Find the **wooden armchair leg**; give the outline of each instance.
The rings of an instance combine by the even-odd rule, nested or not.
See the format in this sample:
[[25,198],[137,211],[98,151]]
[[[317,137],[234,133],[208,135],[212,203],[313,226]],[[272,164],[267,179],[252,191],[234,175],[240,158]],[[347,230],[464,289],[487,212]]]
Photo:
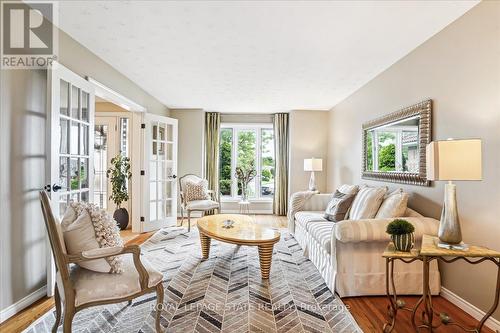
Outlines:
[[187,211],[188,225],[188,232],[190,232],[191,222],[191,211],[189,210]]
[[75,314],[75,311],[73,306],[68,306],[68,304],[65,304],[64,314],[63,319],[63,333],[72,333],[72,324],[73,318]]
[[62,312],[61,298],[60,297],[57,284],[55,286],[55,293],[54,297],[56,310],[56,316],[54,324],[52,331],[54,333],[56,333],[61,322]]
[[162,282],[161,282],[157,285],[156,290],[157,296],[156,313],[155,324],[157,333],[162,332],[162,328],[160,323],[161,319],[161,314],[164,306],[163,302],[164,298],[164,290]]

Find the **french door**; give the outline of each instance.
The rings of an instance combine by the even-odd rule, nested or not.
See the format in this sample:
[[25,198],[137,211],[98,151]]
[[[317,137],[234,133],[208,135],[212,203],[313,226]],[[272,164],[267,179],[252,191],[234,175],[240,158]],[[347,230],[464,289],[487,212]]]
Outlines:
[[[62,217],[70,201],[81,201],[88,202],[93,200],[93,180],[94,120],[95,98],[93,85],[84,79],[58,63],[54,64],[48,71],[48,108],[49,122],[47,137],[50,149],[48,182],[45,188],[50,195],[53,212],[56,217]],[[47,266],[47,294],[52,297],[55,280],[55,267],[52,254],[49,254]]]
[[177,120],[171,118],[149,114],[144,114],[144,151],[142,185],[143,201],[141,219],[141,231],[145,232],[176,224],[177,214],[177,131]]

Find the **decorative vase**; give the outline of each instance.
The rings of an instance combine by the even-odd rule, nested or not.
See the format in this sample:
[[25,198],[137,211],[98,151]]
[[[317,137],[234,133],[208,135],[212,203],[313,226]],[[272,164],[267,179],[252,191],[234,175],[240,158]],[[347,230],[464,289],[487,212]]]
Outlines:
[[120,208],[116,210],[115,211],[113,215],[114,220],[116,221],[120,229],[120,230],[124,230],[127,228],[129,221],[129,215],[127,210],[125,209],[127,208]]
[[240,201],[247,201],[248,197],[247,190],[247,185],[242,184],[242,200]]
[[441,217],[438,235],[441,242],[448,244],[460,244],[462,240],[461,230],[457,208],[456,193],[456,185],[451,183],[445,184],[445,197]]
[[393,242],[394,246],[397,251],[408,252],[410,252],[414,245],[414,242],[415,238],[414,233],[409,233],[407,234],[391,235],[391,239]]

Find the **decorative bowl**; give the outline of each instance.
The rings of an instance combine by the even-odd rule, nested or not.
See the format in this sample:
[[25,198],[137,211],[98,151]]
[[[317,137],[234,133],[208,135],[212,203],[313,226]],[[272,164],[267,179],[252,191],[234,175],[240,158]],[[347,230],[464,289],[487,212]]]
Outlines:
[[228,228],[226,229],[232,228],[235,222],[236,221],[230,220],[224,220],[223,223],[223,228]]

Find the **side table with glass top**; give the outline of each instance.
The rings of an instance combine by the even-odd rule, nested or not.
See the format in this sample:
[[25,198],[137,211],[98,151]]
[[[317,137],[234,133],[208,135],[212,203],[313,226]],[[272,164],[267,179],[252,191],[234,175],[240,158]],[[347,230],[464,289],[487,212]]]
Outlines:
[[[388,311],[389,320],[384,326],[383,331],[387,333],[392,331],[396,323],[397,315],[397,311],[402,310],[411,311],[412,325],[416,333],[421,329],[425,329],[429,332],[433,332],[436,328],[442,325],[451,325],[459,327],[465,331],[472,332],[480,332],[486,321],[494,312],[498,306],[500,298],[500,252],[483,247],[475,246],[469,246],[469,249],[464,251],[444,249],[437,246],[439,238],[423,234],[421,249],[414,249],[410,252],[404,252],[396,251],[391,241],[382,255],[386,260],[386,291],[389,302]],[[434,260],[438,260],[444,263],[450,263],[461,260],[473,265],[481,263],[485,261],[490,261],[497,266],[497,278],[496,287],[493,304],[480,321],[476,327],[470,328],[456,322],[446,313],[439,313],[440,323],[432,325],[435,312],[432,305],[432,297],[429,286],[429,271],[430,263]],[[404,263],[410,263],[418,260],[422,262],[423,277],[422,286],[423,295],[412,308],[407,308],[404,301],[398,299],[396,287],[394,281],[394,262],[399,260]],[[422,320],[421,324],[417,324],[416,319],[416,311],[423,303]]]

